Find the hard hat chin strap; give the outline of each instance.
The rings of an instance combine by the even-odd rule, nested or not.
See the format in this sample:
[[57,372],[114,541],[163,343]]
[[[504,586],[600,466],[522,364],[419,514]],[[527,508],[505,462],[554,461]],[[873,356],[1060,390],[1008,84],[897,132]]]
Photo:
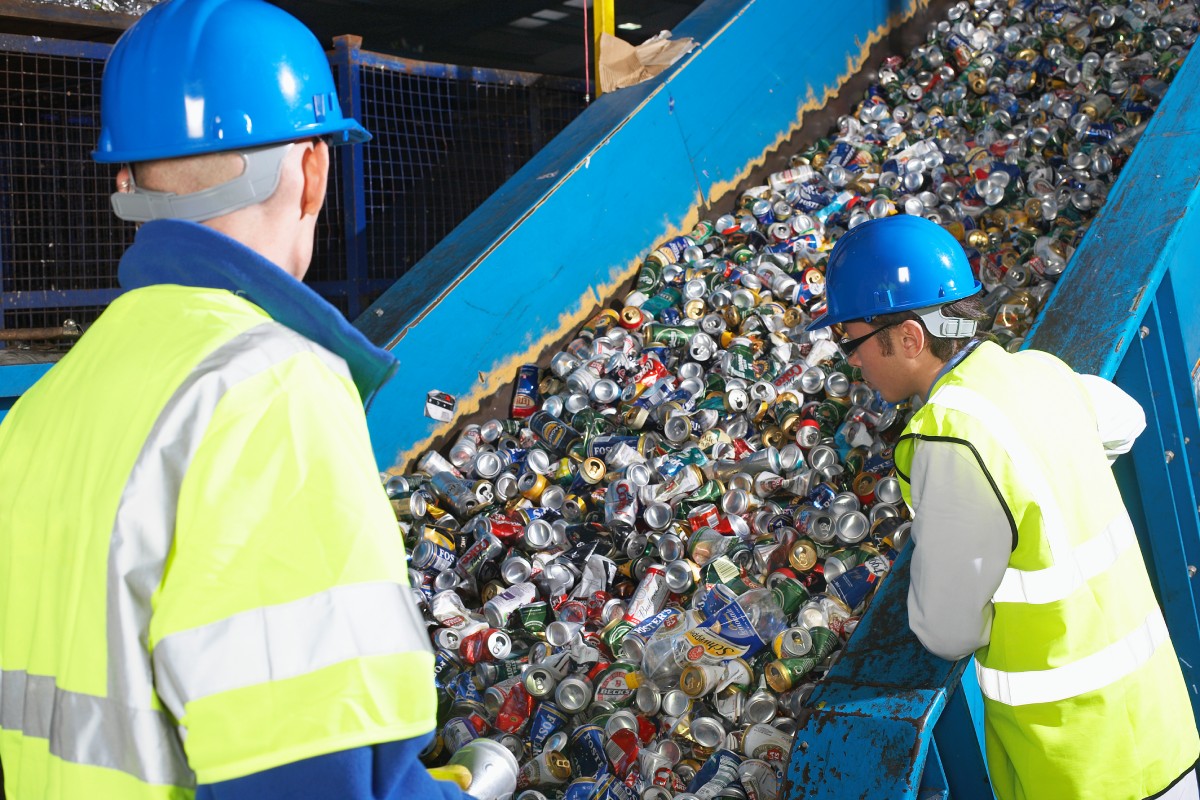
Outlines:
[[975,335],[978,325],[977,321],[970,319],[944,316],[940,306],[930,309],[914,311],[924,324],[927,331],[933,336],[939,338],[969,338]]
[[264,201],[274,193],[280,181],[284,159],[295,143],[274,144],[237,153],[245,163],[242,174],[226,182],[192,193],[181,195],[175,193],[154,191],[138,187],[130,174],[130,191],[111,194],[111,203],[115,214],[124,221],[143,222],[159,219],[175,219],[203,222]]

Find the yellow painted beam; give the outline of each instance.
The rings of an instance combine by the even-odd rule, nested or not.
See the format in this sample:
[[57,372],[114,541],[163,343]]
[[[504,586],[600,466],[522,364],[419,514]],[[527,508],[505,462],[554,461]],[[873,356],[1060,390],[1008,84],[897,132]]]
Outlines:
[[602,33],[615,34],[615,21],[614,0],[593,0],[592,51],[593,56],[591,68],[593,77],[594,95],[598,97],[601,93],[599,77],[600,42]]

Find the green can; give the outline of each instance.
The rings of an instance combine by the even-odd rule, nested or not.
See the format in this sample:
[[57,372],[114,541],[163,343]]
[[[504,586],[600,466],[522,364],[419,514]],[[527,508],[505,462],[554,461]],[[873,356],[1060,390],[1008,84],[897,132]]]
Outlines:
[[670,347],[681,347],[687,345],[699,328],[657,323],[651,323],[644,329],[644,335],[652,342]]
[[673,286],[665,286],[657,293],[642,304],[640,308],[644,313],[656,317],[669,307],[679,306],[682,296],[681,291]]
[[846,410],[843,406],[828,400],[819,403],[813,411],[813,418],[818,424],[823,436],[833,436],[846,415]]
[[654,292],[659,288],[662,278],[663,267],[656,262],[647,260],[643,262],[639,270],[636,283],[636,290],[648,295]]
[[794,616],[799,610],[802,605],[810,599],[810,594],[805,586],[798,580],[780,575],[773,580],[767,582],[776,601],[788,617]]
[[777,693],[783,693],[795,687],[803,677],[813,670],[819,661],[811,656],[804,657],[780,659],[769,662],[765,668],[765,674],[768,685]]
[[581,434],[585,442],[589,442],[599,436],[615,433],[618,426],[614,420],[590,408],[585,408],[575,414],[572,418],[572,427]]
[[621,619],[603,629],[600,634],[601,639],[607,646],[611,653],[615,653],[619,652],[619,644],[634,626],[634,624],[623,619]]
[[819,663],[829,656],[838,646],[838,635],[828,628],[820,626],[814,626],[808,630],[812,639],[812,649],[809,655]]
[[545,601],[538,601],[517,607],[517,615],[523,628],[531,633],[541,633],[545,631],[549,614],[549,603]]

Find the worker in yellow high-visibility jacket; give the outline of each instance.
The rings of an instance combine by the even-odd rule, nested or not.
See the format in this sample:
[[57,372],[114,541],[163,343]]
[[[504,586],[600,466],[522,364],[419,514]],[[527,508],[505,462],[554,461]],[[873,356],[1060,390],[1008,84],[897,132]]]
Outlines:
[[417,760],[437,724],[432,651],[408,582],[405,552],[369,446],[363,404],[395,370],[396,362],[345,322],[338,312],[300,282],[311,260],[316,222],[326,195],[331,145],[363,142],[370,134],[341,111],[327,57],[313,35],[293,17],[261,0],[170,0],[151,9],[116,43],[102,83],[102,131],[95,159],[120,166],[112,205],[120,218],[144,223],[120,264],[121,294],[68,354],[17,402],[0,428],[0,755],[8,800],[180,798],[464,798],[455,783],[433,780]]
[[1130,522],[1109,466],[1145,426],[1144,414],[1134,400],[1108,381],[1076,373],[1052,355],[1035,351],[1011,353],[977,334],[979,287],[962,248],[949,232],[925,218],[903,215],[864,222],[837,240],[827,268],[827,310],[809,328],[843,324],[842,350],[884,400],[895,403],[917,396],[922,402],[895,446],[895,463],[905,500],[913,510],[913,554],[908,605],[911,629],[931,653],[952,660],[973,654],[984,699],[986,746],[991,783],[998,800],[1120,800],[1197,798],[1195,767],[1200,749],[1190,698]]

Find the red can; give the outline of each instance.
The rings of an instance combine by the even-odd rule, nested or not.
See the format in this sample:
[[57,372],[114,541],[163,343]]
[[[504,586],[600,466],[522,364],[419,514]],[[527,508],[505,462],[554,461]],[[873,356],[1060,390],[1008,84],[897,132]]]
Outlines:
[[535,699],[529,694],[522,681],[518,680],[509,691],[503,693],[503,698],[496,714],[495,728],[502,731],[515,734],[522,730],[533,715],[536,704]]
[[692,532],[696,532],[702,528],[715,526],[720,521],[720,513],[715,504],[705,503],[695,508],[688,516],[688,522]]
[[459,643],[459,653],[466,665],[472,665],[484,661],[502,660],[511,653],[511,638],[504,630],[493,628],[484,628],[465,637]]
[[526,527],[521,517],[515,513],[507,512],[492,515],[484,519],[484,528],[499,539],[508,544],[518,543],[523,537]]
[[613,598],[607,591],[596,591],[586,600],[587,608],[587,618],[591,621],[596,621],[601,619],[606,603]]

